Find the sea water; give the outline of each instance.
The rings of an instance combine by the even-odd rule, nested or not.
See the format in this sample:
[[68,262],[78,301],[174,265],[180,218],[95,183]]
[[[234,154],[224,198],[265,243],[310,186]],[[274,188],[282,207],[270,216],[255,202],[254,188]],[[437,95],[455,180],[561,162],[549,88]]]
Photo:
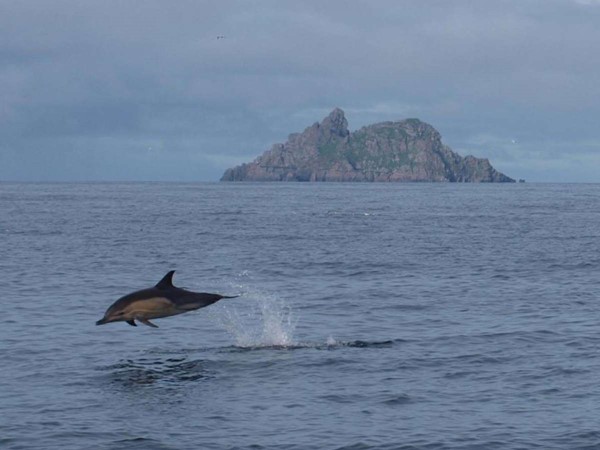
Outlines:
[[[15,449],[579,449],[600,448],[600,185],[564,184],[194,184],[5,184],[0,184],[0,448]],[[159,329],[118,323],[94,326],[111,302],[128,292],[154,285],[168,270],[176,270],[174,284],[193,290],[239,296],[195,312],[155,321]]]

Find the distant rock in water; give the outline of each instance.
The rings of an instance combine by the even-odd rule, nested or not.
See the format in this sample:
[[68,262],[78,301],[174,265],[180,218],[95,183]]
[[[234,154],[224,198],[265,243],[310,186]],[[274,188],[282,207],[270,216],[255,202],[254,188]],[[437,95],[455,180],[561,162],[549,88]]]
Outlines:
[[384,122],[366,126],[350,134],[343,110],[336,108],[320,123],[316,123],[299,133],[291,134],[286,143],[275,145],[252,162],[226,170],[220,181],[275,181],[402,182],[513,182],[516,181],[495,170],[487,160],[470,156],[462,157],[441,143],[441,136],[432,126],[417,119],[408,119],[397,122]]

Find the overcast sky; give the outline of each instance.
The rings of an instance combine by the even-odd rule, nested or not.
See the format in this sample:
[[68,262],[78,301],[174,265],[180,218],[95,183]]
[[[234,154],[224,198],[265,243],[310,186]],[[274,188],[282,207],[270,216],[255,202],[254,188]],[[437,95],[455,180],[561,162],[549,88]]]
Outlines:
[[442,134],[443,142],[461,154],[489,158],[494,166],[511,177],[537,181],[600,182],[600,0],[384,0],[252,1],[0,0],[0,180],[218,180],[226,168],[255,158],[276,142],[284,142],[289,133],[301,131],[339,106],[345,111],[351,131],[374,122],[416,117],[433,125]]

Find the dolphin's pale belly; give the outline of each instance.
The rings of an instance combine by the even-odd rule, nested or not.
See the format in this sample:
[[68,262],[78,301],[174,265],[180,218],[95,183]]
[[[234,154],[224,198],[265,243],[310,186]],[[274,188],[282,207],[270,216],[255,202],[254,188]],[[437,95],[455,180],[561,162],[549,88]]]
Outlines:
[[153,319],[175,315],[185,312],[177,308],[175,304],[168,299],[163,297],[156,297],[132,302],[125,310],[127,316],[134,319]]

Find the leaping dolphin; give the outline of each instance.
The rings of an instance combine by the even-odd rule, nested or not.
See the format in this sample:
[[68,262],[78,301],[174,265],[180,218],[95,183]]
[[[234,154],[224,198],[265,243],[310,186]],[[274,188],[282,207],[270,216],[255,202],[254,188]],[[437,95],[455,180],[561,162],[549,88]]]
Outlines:
[[154,287],[137,291],[121,297],[108,308],[103,318],[95,323],[100,325],[112,322],[124,321],[132,326],[136,326],[135,319],[148,326],[158,328],[155,324],[151,323],[148,319],[153,319],[171,316],[184,313],[208,306],[224,298],[234,298],[238,296],[225,296],[217,294],[192,292],[173,286],[172,278],[175,271],[169,271]]

